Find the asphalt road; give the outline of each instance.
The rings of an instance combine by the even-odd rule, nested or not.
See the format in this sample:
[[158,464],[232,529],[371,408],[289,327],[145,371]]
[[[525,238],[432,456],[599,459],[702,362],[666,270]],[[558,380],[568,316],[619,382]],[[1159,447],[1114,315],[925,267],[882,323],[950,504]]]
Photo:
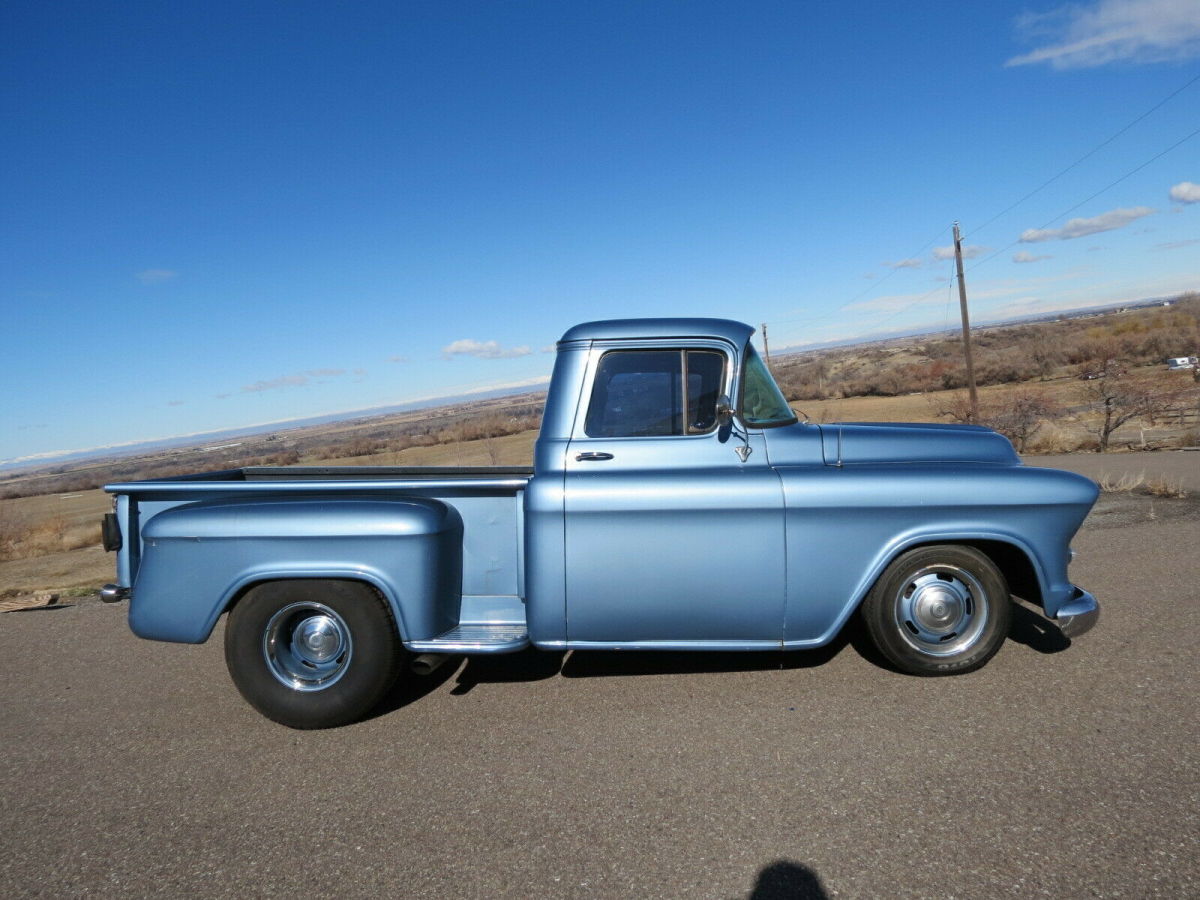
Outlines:
[[[220,639],[197,647],[141,642],[127,631],[124,608],[85,600],[72,607],[0,615],[0,813],[0,883],[6,896],[283,895],[466,897],[527,896],[610,897],[1179,897],[1200,895],[1200,656],[1195,649],[1200,630],[1200,502],[1129,497],[1112,500],[1079,535],[1073,577],[1100,597],[1104,612],[1098,628],[1070,644],[1032,610],[1020,608],[1011,639],[986,669],[963,677],[923,680],[890,672],[854,641],[813,653],[748,655],[530,654],[449,668],[396,694],[369,721],[327,732],[295,732],[268,722],[242,702],[225,673]],[[1169,464],[1200,476],[1200,453]]]

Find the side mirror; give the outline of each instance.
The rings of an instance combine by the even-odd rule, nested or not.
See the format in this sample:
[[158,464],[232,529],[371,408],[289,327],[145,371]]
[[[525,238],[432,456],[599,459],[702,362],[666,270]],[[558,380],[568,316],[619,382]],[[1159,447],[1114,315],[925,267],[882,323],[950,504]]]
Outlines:
[[729,396],[722,394],[717,398],[716,405],[716,417],[717,423],[721,428],[729,426],[732,422],[734,413]]

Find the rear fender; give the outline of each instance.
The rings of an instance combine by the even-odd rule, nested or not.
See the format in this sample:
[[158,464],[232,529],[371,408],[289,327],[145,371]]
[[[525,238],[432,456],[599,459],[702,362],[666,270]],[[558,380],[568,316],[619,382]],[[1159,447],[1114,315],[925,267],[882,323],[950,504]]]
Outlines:
[[130,628],[142,638],[193,643],[206,641],[219,617],[248,588],[267,581],[306,578],[355,580],[369,584],[386,599],[405,640],[430,639],[458,622],[462,573],[462,520],[453,506],[424,497],[387,500],[348,497],[336,499],[224,499],[173,507],[149,519],[142,528],[143,554],[131,595]]

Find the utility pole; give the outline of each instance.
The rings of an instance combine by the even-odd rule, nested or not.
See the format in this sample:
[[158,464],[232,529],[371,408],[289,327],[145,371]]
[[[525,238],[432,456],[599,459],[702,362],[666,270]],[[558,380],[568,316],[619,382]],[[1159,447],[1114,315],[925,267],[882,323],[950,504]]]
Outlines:
[[770,360],[768,339],[767,324],[762,322],[762,329],[764,348],[764,354],[766,363],[769,369]]
[[963,340],[969,396],[971,423],[977,423],[979,418],[976,385],[974,372],[970,334],[970,328],[966,294],[959,223],[955,220],[953,230],[955,255],[959,293]]

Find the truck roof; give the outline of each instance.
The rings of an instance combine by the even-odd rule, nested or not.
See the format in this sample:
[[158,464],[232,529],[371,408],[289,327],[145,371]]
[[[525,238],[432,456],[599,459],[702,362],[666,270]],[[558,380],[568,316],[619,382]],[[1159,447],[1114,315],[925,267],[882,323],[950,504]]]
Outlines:
[[649,338],[694,338],[699,337],[724,339],[741,348],[756,330],[748,325],[732,320],[712,318],[646,318],[642,319],[619,319],[588,322],[574,326],[563,335],[560,342]]

